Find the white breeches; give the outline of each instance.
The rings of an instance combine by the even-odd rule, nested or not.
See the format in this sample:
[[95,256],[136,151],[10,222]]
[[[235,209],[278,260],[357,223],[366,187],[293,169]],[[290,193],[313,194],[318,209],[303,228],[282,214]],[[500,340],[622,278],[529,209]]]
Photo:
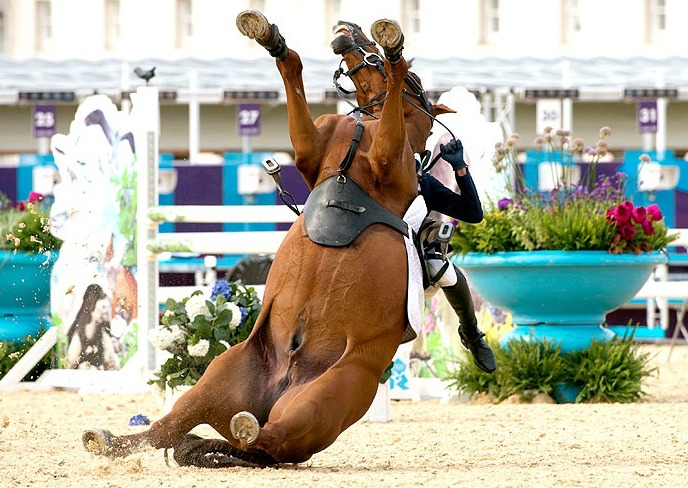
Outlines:
[[[435,286],[430,286],[424,290],[425,299],[428,300],[442,287],[447,287],[455,285],[458,279],[454,265],[450,262],[445,272],[436,284]],[[430,276],[434,276],[442,267],[444,263],[441,259],[428,259],[426,262],[427,269]]]

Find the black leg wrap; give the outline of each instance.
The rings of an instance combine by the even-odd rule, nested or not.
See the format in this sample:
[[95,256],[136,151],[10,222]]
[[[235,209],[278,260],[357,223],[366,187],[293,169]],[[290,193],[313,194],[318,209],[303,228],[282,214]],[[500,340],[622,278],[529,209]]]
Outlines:
[[225,440],[221,439],[205,439],[193,434],[187,434],[174,448],[173,456],[176,463],[181,466],[192,466],[206,468],[219,468],[239,466],[244,467],[263,467],[277,464],[272,458],[264,454],[258,453],[248,453],[234,447]]
[[280,34],[278,28],[275,24],[271,24],[271,36],[269,40],[264,42],[258,39],[256,39],[259,44],[267,49],[270,55],[280,61],[284,61],[288,54],[289,49],[286,44],[285,39]]
[[484,338],[485,334],[481,332],[478,327],[472,299],[468,285],[463,275],[458,268],[455,267],[457,278],[457,283],[452,286],[442,288],[444,292],[445,296],[459,318],[460,324],[458,331],[462,343],[471,353],[475,363],[480,369],[488,373],[493,373],[497,367],[493,352],[487,343]]

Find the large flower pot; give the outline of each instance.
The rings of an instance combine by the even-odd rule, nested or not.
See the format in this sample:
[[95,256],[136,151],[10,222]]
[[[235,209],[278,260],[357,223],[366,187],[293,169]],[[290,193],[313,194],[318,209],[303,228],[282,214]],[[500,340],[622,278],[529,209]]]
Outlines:
[[53,266],[58,256],[58,252],[52,251],[49,256],[42,254],[30,254],[22,252],[6,251],[0,251],[0,340],[11,341],[23,341],[28,334],[36,337],[39,331],[50,327],[50,279]]
[[620,307],[634,296],[648,279],[656,265],[666,262],[665,254],[658,252],[640,254],[610,254],[604,251],[535,251],[531,252],[509,252],[490,254],[471,253],[454,258],[457,265],[464,270],[475,287],[485,300],[498,307],[510,312],[517,327],[503,337],[503,344],[514,337],[529,338],[546,338],[560,343],[563,353],[587,348],[593,339],[604,340],[613,337],[613,332],[601,327],[605,320],[606,314]]

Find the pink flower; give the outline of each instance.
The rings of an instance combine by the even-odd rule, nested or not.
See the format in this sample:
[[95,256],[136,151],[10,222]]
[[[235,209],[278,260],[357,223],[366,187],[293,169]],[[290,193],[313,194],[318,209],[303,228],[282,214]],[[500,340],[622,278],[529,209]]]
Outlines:
[[655,231],[652,222],[652,220],[646,220],[641,224],[645,234],[649,236],[653,235]]
[[623,239],[627,240],[631,240],[635,237],[637,232],[635,228],[632,224],[628,224],[630,225],[625,225],[620,228],[620,233]]
[[619,225],[628,223],[631,219],[631,215],[632,203],[630,208],[625,204],[631,202],[625,202],[621,204],[616,208],[616,216],[615,214],[616,221]]
[[37,201],[42,201],[44,197],[44,195],[40,193],[32,191],[29,195],[28,199],[28,203],[34,203]]
[[635,207],[631,210],[631,214],[634,221],[641,224],[646,221],[646,217],[647,215],[646,210],[645,208],[641,206],[636,206],[638,207]]
[[21,211],[24,211],[26,208],[25,202],[19,201],[21,202],[17,202],[16,208]]
[[662,213],[657,204],[652,204],[647,207],[647,214],[650,220],[654,221],[658,221],[662,219],[663,217]]

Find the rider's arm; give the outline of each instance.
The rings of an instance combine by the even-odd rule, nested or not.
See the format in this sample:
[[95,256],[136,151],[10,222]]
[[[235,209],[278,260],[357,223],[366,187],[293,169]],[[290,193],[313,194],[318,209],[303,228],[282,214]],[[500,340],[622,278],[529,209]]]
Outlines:
[[479,197],[471,176],[469,172],[464,176],[460,177],[456,174],[456,179],[462,194],[456,193],[445,186],[438,180],[429,174],[425,174],[421,183],[421,190],[429,210],[433,210],[453,218],[470,223],[479,223],[483,218],[483,212]]

